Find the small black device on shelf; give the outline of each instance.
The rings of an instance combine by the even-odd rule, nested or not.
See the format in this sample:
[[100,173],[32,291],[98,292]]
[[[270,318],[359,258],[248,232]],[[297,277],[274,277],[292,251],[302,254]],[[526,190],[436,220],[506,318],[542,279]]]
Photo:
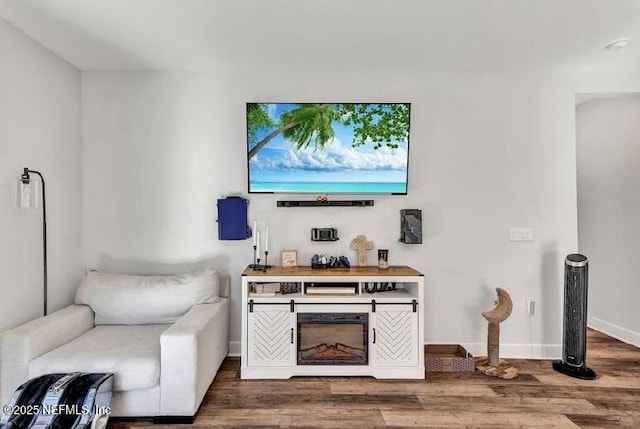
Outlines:
[[337,233],[337,229],[333,228],[312,228],[311,233],[311,241],[335,241],[339,240]]

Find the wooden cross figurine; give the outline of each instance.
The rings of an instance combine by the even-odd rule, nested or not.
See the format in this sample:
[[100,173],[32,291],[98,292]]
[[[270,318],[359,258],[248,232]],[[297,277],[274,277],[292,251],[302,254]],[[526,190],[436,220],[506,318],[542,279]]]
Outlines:
[[359,235],[354,239],[350,242],[350,249],[357,250],[358,254],[358,266],[367,266],[367,251],[373,249],[374,242],[370,241],[367,241],[365,235]]

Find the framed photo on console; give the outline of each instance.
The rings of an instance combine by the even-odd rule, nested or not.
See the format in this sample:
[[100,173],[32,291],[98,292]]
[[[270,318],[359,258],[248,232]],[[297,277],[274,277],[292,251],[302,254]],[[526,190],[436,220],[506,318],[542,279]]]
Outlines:
[[293,267],[297,266],[297,251],[295,250],[281,250],[280,255],[280,263],[282,267]]

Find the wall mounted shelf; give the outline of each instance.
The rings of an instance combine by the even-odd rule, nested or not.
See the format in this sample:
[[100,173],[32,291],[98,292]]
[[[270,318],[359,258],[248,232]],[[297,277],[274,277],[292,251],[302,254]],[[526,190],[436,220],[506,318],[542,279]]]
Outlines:
[[326,201],[304,200],[278,200],[277,203],[277,207],[319,207],[330,206],[335,207],[339,206],[348,207],[369,207],[374,206],[374,200],[336,200]]

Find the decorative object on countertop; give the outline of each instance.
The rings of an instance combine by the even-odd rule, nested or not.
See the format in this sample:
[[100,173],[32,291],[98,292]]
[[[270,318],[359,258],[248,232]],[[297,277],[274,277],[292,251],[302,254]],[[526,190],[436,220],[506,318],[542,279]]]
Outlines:
[[350,242],[350,248],[358,252],[358,266],[367,266],[367,251],[373,249],[374,243],[371,241],[367,241],[365,235],[359,235],[354,239]]
[[280,265],[283,267],[293,267],[297,266],[297,251],[295,250],[281,250],[280,253]]
[[379,249],[378,252],[378,267],[381,269],[387,269],[389,268],[389,264],[388,260],[389,250],[387,249]]
[[252,246],[253,250],[253,264],[250,265],[251,268],[256,268],[257,266],[257,223],[254,219],[253,225],[253,229],[252,227],[251,233],[253,237],[253,242]]
[[515,378],[518,374],[518,370],[507,362],[499,359],[499,343],[500,329],[499,324],[507,319],[512,314],[512,301],[507,291],[501,288],[496,288],[497,296],[494,309],[482,313],[482,315],[488,322],[487,358],[480,358],[476,359],[476,368],[484,374],[494,376],[505,379]]
[[422,210],[418,209],[402,209],[400,212],[401,219],[400,226],[400,237],[399,241],[406,244],[422,244]]
[[341,268],[350,268],[350,262],[346,256],[334,256],[328,257],[323,254],[315,254],[311,259],[311,267],[315,269]]
[[265,255],[264,260],[264,264],[260,264],[261,259],[260,244],[260,232],[257,228],[257,223],[255,220],[253,224],[253,229],[255,232],[253,243],[254,259],[254,263],[249,266],[251,268],[255,271],[262,271],[266,272],[267,269],[273,267],[267,264],[268,259],[269,249],[269,225],[266,226],[265,238],[265,242],[264,244],[265,248],[264,253]]

